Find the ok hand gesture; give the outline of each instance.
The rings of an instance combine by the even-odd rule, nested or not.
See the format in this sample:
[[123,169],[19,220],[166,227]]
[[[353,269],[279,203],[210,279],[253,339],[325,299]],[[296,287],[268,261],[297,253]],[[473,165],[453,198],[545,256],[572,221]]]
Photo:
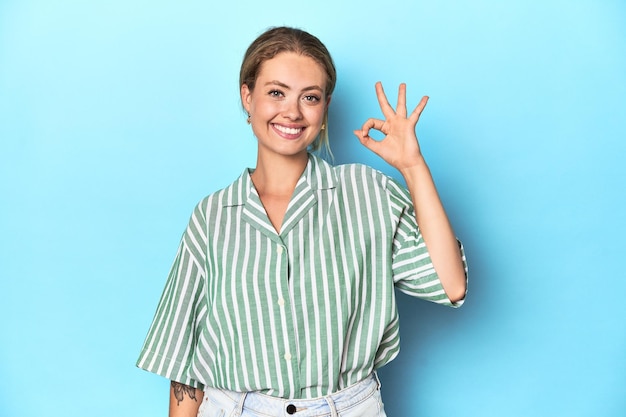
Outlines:
[[[395,111],[389,103],[385,94],[381,82],[376,82],[376,95],[385,120],[370,118],[365,122],[360,130],[354,130],[355,134],[363,145],[378,155],[401,172],[406,169],[414,166],[422,161],[422,156],[415,131],[416,125],[429,97],[424,96],[411,114],[407,118],[406,97],[406,84],[400,84],[397,105]],[[369,136],[370,129],[378,130],[386,136],[380,142]]]
[[[424,96],[411,114],[407,118],[406,99],[406,84],[400,84],[397,105],[395,111],[388,102],[381,83],[376,83],[376,92],[385,120],[371,118],[364,123],[361,129],[354,132],[364,146],[376,153],[388,163],[400,171],[405,180],[414,205],[416,220],[430,254],[434,267],[449,298],[453,303],[463,299],[466,289],[465,271],[455,234],[439,197],[429,169],[422,156],[415,131],[418,120],[429,98]],[[378,130],[386,136],[379,141],[369,137],[370,129]]]

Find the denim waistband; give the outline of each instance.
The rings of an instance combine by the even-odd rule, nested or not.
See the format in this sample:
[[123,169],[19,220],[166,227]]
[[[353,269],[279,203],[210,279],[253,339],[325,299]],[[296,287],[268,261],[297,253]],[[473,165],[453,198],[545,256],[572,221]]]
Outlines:
[[241,415],[244,410],[260,416],[308,417],[329,415],[336,416],[367,399],[380,388],[380,383],[375,372],[363,380],[353,385],[329,395],[310,399],[286,399],[253,392],[239,392],[208,387],[205,388],[205,396],[212,397],[219,401],[228,398],[235,405],[236,415]]

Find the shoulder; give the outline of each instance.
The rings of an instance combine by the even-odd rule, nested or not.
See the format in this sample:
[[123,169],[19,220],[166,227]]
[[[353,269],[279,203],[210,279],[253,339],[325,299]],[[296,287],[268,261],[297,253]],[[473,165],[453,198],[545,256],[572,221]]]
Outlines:
[[376,195],[386,201],[394,212],[400,212],[411,208],[413,203],[409,192],[405,185],[398,180],[369,166],[357,163],[352,164],[338,165],[335,170],[339,185],[345,192],[358,198],[362,196]]
[[342,184],[356,186],[378,187],[387,192],[395,193],[397,190],[405,188],[399,181],[388,175],[367,165],[358,163],[338,165],[334,167],[335,173],[338,179]]
[[249,192],[250,182],[248,170],[246,169],[236,180],[229,185],[210,194],[201,199],[196,205],[194,209],[194,215],[205,217],[211,217],[212,213],[218,212],[225,207],[241,205],[243,201]]
[[377,170],[367,165],[359,163],[351,163],[338,165],[333,167],[335,174],[340,181],[345,182],[372,182],[380,183],[381,185],[385,184],[389,177]]

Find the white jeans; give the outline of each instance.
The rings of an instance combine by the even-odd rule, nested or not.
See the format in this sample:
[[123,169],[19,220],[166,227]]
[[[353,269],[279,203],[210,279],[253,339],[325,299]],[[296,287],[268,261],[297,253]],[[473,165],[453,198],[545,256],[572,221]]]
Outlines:
[[218,389],[207,387],[197,417],[341,417],[386,417],[380,393],[380,383],[375,373],[360,382],[328,396],[311,399],[305,399],[289,400],[252,392],[244,393]]

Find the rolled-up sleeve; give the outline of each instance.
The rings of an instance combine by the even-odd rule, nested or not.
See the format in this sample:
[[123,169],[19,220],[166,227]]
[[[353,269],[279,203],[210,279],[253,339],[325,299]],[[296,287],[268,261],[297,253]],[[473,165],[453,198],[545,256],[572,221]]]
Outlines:
[[189,230],[193,225],[193,219],[180,244],[175,259],[167,279],[163,293],[157,307],[156,312],[137,362],[138,367],[192,387],[203,389],[202,384],[191,377],[190,373],[193,357],[201,326],[202,317],[207,313],[204,279],[205,274],[202,261],[198,259],[197,252],[194,247],[194,240]]
[[[390,180],[386,188],[390,194],[391,207],[397,221],[393,242],[392,259],[392,268],[395,286],[406,294],[451,307],[459,307],[464,303],[465,297],[455,303],[451,302],[444,289],[432,263],[431,258],[417,223],[414,209],[409,192],[394,180]],[[466,278],[468,272],[466,259],[462,243],[458,240]]]

